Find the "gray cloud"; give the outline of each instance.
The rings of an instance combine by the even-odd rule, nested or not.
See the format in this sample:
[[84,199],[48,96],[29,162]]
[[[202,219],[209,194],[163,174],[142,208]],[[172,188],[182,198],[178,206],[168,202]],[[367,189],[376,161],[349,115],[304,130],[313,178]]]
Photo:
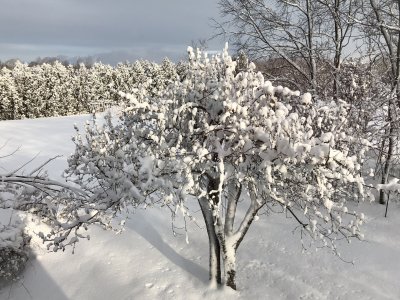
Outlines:
[[[132,57],[137,52],[139,57],[154,59],[158,49],[162,58],[167,54],[174,56],[178,56],[185,51],[186,47],[193,40],[211,37],[212,31],[210,17],[218,18],[217,0],[120,0],[116,1],[104,0],[2,0],[0,12],[0,60],[18,57],[24,60],[30,60],[40,56],[49,56],[60,55],[77,56],[92,55],[100,53],[130,53]],[[221,47],[222,43],[212,40],[209,47]]]

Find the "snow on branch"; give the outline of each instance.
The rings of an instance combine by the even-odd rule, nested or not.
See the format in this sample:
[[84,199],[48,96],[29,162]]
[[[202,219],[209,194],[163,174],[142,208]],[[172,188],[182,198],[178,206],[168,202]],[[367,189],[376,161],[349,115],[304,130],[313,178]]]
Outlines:
[[377,187],[378,190],[383,190],[389,192],[396,192],[400,193],[400,186],[399,179],[397,178],[392,178],[388,183],[384,184],[378,184]]

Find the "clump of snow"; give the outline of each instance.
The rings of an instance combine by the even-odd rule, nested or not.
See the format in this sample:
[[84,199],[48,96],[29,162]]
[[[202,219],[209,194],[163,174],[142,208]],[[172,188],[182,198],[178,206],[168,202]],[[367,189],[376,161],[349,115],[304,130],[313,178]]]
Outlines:
[[400,186],[399,179],[397,178],[393,178],[386,184],[378,184],[377,187],[378,190],[383,190],[387,191],[400,192]]
[[0,228],[0,249],[9,247],[14,249],[18,249],[23,242],[23,228],[21,224],[19,223],[13,223],[15,224],[6,225],[2,225],[2,228]]
[[293,91],[292,93],[292,97],[293,96],[297,97],[300,96],[300,91],[296,90],[298,91]]
[[307,92],[308,93],[303,94],[303,96],[301,98],[301,103],[307,105],[307,104],[311,104],[312,102],[312,96],[311,94]]

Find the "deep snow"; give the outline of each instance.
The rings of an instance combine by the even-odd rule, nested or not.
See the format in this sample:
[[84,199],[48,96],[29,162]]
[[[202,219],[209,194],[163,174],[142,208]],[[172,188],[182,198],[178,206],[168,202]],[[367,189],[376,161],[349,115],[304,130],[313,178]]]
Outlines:
[[[173,237],[169,213],[159,208],[154,208],[138,211],[127,220],[125,232],[118,235],[93,227],[91,231],[91,241],[80,241],[75,254],[69,249],[62,253],[49,253],[36,237],[32,240],[33,254],[21,281],[0,289],[0,299],[33,299],[37,300],[56,299],[204,299],[400,299],[400,205],[390,203],[388,218],[384,218],[384,207],[378,204],[360,203],[356,209],[367,213],[367,223],[364,227],[365,242],[354,241],[350,244],[343,243],[340,248],[343,258],[356,261],[354,265],[342,261],[326,250],[309,250],[303,254],[299,236],[292,233],[297,223],[282,213],[260,216],[259,220],[253,224],[238,251],[238,268],[237,273],[238,292],[223,289],[215,291],[208,287],[208,249],[206,232],[201,222],[189,226],[189,244],[185,244],[185,235]],[[0,122],[0,145],[8,141],[1,154],[5,154],[20,146],[20,150],[10,158],[0,159],[0,167],[10,170],[38,154],[31,168],[50,157],[61,154],[65,155],[48,166],[49,174],[58,179],[66,165],[66,157],[74,150],[71,137],[74,133],[73,123],[83,124],[90,116],[81,116]],[[28,230],[32,233],[42,230],[43,225],[26,218]],[[0,221],[8,220],[9,211],[0,210]],[[201,220],[200,211],[197,219]]]

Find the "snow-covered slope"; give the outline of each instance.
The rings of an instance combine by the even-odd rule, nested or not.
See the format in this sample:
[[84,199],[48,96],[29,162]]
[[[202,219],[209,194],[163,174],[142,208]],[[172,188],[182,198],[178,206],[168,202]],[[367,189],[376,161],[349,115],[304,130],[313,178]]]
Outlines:
[[[365,226],[366,241],[341,245],[342,259],[355,260],[355,265],[345,263],[325,250],[310,250],[303,254],[298,235],[291,233],[297,224],[283,213],[262,216],[252,227],[238,251],[238,293],[227,290],[214,291],[208,288],[208,249],[206,233],[202,223],[190,225],[189,245],[185,243],[185,235],[174,237],[172,233],[169,212],[158,208],[150,208],[131,215],[126,224],[126,230],[119,235],[96,228],[91,228],[91,241],[81,241],[73,254],[70,249],[63,253],[48,253],[36,237],[32,243],[34,255],[28,265],[21,281],[0,288],[0,299],[32,299],[36,300],[57,299],[204,299],[400,299],[400,206],[391,203],[388,219],[383,218],[384,206],[361,203],[359,210],[366,213],[368,222]],[[32,167],[52,156],[65,155],[49,165],[49,175],[59,178],[66,164],[66,158],[73,150],[73,144],[70,138],[74,134],[73,123],[83,124],[89,115],[57,118],[0,122],[0,145],[7,141],[7,146],[0,151],[4,154],[20,146],[20,150],[10,158],[0,160],[0,167],[8,169],[15,167],[37,155]],[[26,219],[30,232],[39,232],[41,225]],[[9,212],[0,211],[0,221],[8,220]]]

